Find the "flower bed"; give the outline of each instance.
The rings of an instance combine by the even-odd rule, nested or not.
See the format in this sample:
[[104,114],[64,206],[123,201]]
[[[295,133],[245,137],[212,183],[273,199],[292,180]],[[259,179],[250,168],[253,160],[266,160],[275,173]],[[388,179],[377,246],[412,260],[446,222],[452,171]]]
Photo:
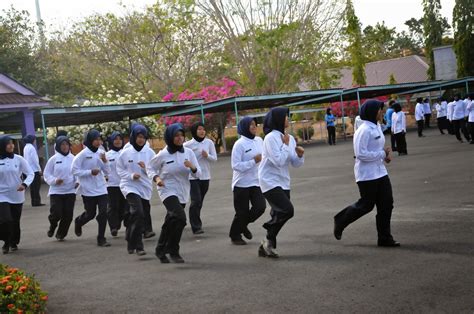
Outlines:
[[6,265],[0,264],[0,313],[44,313],[46,309],[46,305],[48,298],[47,294],[41,290],[39,283],[35,280],[33,276],[29,276],[16,268],[12,268]]

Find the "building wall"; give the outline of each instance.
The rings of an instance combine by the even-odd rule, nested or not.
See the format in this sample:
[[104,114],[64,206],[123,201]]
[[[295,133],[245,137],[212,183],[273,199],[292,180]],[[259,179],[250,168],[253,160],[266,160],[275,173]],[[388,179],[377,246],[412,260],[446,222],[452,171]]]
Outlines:
[[452,46],[446,46],[442,47],[438,47],[433,49],[434,54],[435,68],[435,74],[436,80],[451,80],[457,78],[457,68],[456,57]]

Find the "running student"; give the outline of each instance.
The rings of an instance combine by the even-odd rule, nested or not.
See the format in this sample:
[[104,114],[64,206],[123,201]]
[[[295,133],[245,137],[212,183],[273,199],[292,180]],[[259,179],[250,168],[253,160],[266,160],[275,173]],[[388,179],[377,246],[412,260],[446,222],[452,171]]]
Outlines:
[[42,173],[38,155],[36,147],[36,137],[33,135],[28,135],[23,138],[23,141],[25,144],[23,151],[24,158],[28,163],[35,175],[33,181],[29,187],[30,189],[31,203],[32,207],[43,206],[46,204],[41,203],[41,197],[40,190],[42,181],[41,179]]
[[278,258],[279,256],[276,250],[277,244],[277,236],[285,223],[294,216],[294,207],[290,200],[290,183],[289,166],[298,167],[302,166],[304,162],[304,149],[296,144],[295,138],[284,131],[289,125],[289,108],[278,107],[270,110],[266,115],[264,121],[264,133],[267,135],[264,137],[262,159],[258,173],[260,186],[264,196],[271,206],[271,219],[262,226],[268,231],[266,237],[262,242],[258,251],[259,256],[264,257]]

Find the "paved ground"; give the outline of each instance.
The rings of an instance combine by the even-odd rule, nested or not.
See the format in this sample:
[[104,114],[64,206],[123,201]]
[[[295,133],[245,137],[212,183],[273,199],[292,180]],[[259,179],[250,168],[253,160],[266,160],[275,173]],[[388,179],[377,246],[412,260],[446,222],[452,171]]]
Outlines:
[[[95,246],[96,226],[95,220],[85,227],[82,238],[76,238],[71,232],[67,241],[60,243],[46,237],[48,208],[25,207],[22,221],[23,237],[19,252],[0,257],[1,262],[20,267],[36,275],[50,295],[49,311],[55,313],[90,312],[191,312],[195,313],[220,312],[242,313],[247,312],[269,313],[290,312],[350,312],[371,313],[394,312],[474,312],[474,145],[460,144],[451,136],[442,136],[432,129],[425,138],[418,139],[413,132],[408,135],[408,157],[395,157],[389,169],[394,191],[395,203],[392,228],[395,238],[403,244],[399,249],[376,248],[375,212],[368,214],[346,230],[340,242],[332,237],[332,217],[340,209],[357,199],[358,193],[353,177],[353,156],[350,142],[340,142],[337,146],[315,145],[306,148],[306,165],[293,171],[292,195],[297,214],[284,228],[279,239],[280,260],[257,258],[258,243],[264,234],[261,224],[268,218],[268,212],[250,228],[256,237],[246,247],[231,246],[227,235],[233,212],[230,184],[230,157],[222,157],[213,170],[213,179],[203,212],[205,235],[194,237],[187,226],[182,241],[182,254],[188,263],[161,265],[152,253],[156,239],[146,241],[147,256],[143,258],[127,254],[122,230],[109,249]],[[165,211],[154,194],[152,210],[155,230],[159,230]],[[80,199],[76,204],[75,216],[83,210]]]

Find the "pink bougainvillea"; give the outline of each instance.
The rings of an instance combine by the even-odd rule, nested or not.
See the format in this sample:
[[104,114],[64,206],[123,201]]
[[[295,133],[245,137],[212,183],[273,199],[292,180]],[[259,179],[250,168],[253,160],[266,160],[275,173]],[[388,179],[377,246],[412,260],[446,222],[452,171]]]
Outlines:
[[[344,105],[344,116],[349,117],[354,117],[358,115],[359,115],[359,109],[358,102],[356,101],[347,101],[343,103]],[[342,117],[342,105],[341,101],[336,103],[332,103],[330,107],[332,110],[334,115],[340,117]],[[383,96],[379,97],[375,97],[373,98],[381,101],[386,102],[389,100],[389,96]],[[366,100],[368,99],[361,99],[361,106]]]

